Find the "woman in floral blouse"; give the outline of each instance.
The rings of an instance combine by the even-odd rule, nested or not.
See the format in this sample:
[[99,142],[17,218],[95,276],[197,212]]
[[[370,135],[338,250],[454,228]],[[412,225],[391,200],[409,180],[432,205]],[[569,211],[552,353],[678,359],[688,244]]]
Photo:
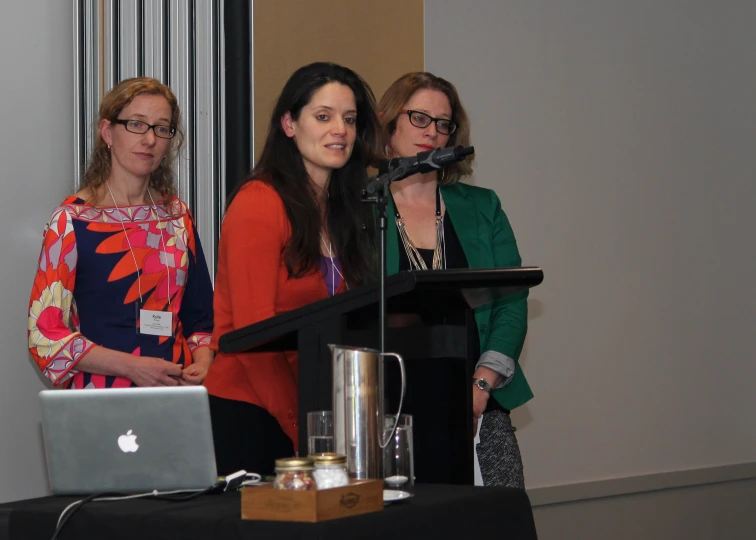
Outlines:
[[196,229],[187,205],[177,197],[171,163],[181,146],[180,113],[174,93],[155,79],[138,78],[122,81],[103,98],[99,113],[99,127],[92,155],[79,192],[65,199],[54,211],[46,229],[31,293],[28,315],[29,349],[41,371],[57,387],[94,388],[202,384],[213,357],[208,346],[213,327],[212,285]]

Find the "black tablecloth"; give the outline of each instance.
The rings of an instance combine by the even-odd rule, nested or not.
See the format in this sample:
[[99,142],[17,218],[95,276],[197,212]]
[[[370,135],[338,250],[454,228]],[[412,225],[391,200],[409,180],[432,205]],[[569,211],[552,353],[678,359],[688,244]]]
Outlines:
[[[379,538],[383,540],[396,540],[404,538],[495,537],[511,540],[537,538],[529,498],[524,491],[504,488],[440,485],[417,485],[414,498],[390,504],[381,512],[317,523],[297,523],[242,520],[239,492],[204,496],[185,502],[174,502],[143,499],[111,502],[94,502],[84,505],[66,524],[59,538],[63,540],[80,539],[134,540],[139,539],[182,540],[283,538],[292,539]],[[61,510],[81,497],[47,497],[0,505],[0,540],[50,540]]]

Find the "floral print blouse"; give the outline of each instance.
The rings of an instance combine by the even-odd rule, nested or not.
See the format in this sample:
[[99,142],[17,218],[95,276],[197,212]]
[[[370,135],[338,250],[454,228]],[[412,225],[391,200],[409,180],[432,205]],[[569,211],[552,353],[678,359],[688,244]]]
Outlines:
[[[28,336],[30,353],[43,373],[54,385],[75,388],[102,388],[135,386],[130,379],[81,372],[76,369],[77,363],[96,345],[140,356],[158,357],[186,367],[192,362],[191,353],[197,348],[209,345],[213,327],[212,287],[208,270],[192,217],[185,203],[176,198],[163,206],[140,205],[115,208],[97,208],[74,196],[70,196],[54,211],[46,229],[32,289],[28,315]],[[172,312],[172,336],[159,336],[140,333],[139,326],[140,309]]]

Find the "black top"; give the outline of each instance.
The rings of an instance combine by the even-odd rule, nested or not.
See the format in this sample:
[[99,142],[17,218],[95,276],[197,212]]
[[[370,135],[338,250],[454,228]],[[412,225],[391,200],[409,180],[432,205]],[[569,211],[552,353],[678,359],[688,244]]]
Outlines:
[[[449,214],[444,215],[443,223],[444,237],[444,247],[446,259],[446,269],[468,269],[469,265]],[[411,270],[410,264],[401,238],[397,232],[399,247],[399,271]],[[427,268],[431,270],[434,250],[430,249],[417,249],[419,253],[425,262]],[[495,399],[488,399],[486,412],[501,410],[508,413],[506,409],[502,408]],[[458,313],[459,318],[447,315],[443,317],[445,323],[460,324],[464,322],[463,313]],[[426,313],[423,317],[426,324],[432,322],[439,322],[436,315]],[[423,416],[422,412],[409,399],[410,407],[415,416]],[[435,411],[440,404],[436,401],[433,406]],[[477,332],[472,338],[478,341]],[[422,376],[427,377],[427,372]]]
[[[451,269],[468,269],[469,265],[451,219],[447,212],[443,219],[444,245],[446,260],[446,268]],[[411,270],[409,261],[401,238],[397,232],[399,251],[399,271]],[[434,249],[418,249],[419,253],[425,262],[428,269],[432,269],[432,264]]]

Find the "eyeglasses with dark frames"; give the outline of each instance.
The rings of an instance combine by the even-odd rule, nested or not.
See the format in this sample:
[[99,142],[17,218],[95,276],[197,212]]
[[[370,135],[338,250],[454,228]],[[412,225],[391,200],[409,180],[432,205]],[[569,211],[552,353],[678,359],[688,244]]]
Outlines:
[[146,134],[151,128],[157,137],[165,139],[169,139],[173,138],[176,132],[175,127],[163,124],[159,124],[151,125],[142,121],[130,119],[117,119],[112,121],[113,123],[123,125],[127,131],[137,134]]
[[435,121],[436,129],[439,133],[446,135],[450,135],[454,133],[457,127],[456,123],[449,119],[435,118],[423,112],[412,110],[401,110],[400,113],[406,113],[412,125],[419,128],[425,128]]

